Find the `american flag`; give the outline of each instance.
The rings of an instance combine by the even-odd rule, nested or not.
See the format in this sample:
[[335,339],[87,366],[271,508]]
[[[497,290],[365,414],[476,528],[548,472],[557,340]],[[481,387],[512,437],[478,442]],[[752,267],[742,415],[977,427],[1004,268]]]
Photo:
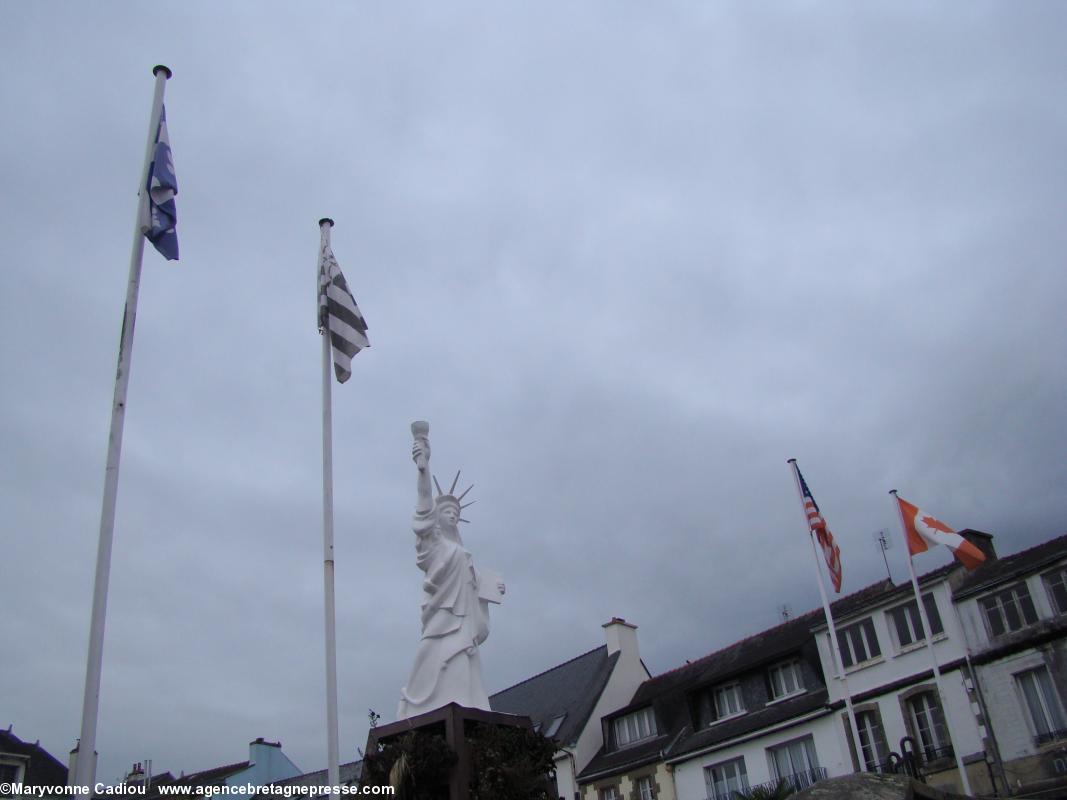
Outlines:
[[319,319],[319,330],[330,334],[336,378],[342,384],[351,376],[351,358],[362,349],[370,346],[366,335],[367,325],[348,287],[344,277],[328,243],[324,239],[320,256]]
[[796,463],[793,463],[800,484],[804,507],[810,530],[822,549],[835,591],[840,594],[842,582],[842,568],[839,548],[821,515],[819,508]]

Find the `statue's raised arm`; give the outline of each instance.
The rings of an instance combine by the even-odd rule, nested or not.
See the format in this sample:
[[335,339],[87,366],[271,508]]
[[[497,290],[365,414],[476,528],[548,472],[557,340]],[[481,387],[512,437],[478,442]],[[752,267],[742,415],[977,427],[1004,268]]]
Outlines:
[[414,441],[412,452],[412,456],[417,468],[417,496],[416,511],[424,514],[429,512],[433,506],[430,482],[431,478],[428,466],[431,453],[428,437],[429,431],[429,423],[425,421],[416,421],[411,424],[411,430]]

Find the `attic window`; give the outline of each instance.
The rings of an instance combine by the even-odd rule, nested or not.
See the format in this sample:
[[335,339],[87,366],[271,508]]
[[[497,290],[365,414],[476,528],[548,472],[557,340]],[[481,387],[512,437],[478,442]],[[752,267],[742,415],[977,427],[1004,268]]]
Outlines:
[[20,769],[21,764],[4,762],[0,764],[0,782],[7,784],[21,783],[22,779]]
[[720,720],[742,714],[745,710],[741,687],[739,681],[716,687],[713,691],[714,702],[716,713],[716,718]]
[[561,726],[567,714],[563,714],[552,719],[548,726],[544,731],[544,737],[551,738],[556,734]]
[[740,682],[735,681],[714,686],[702,691],[697,698],[697,724],[702,728],[720,721],[733,718],[745,713],[745,705]]
[[613,721],[613,729],[616,747],[622,747],[651,738],[657,733],[654,715],[651,707],[646,707],[640,710],[618,718]]
[[804,685],[800,663],[796,660],[791,660],[776,665],[771,668],[769,674],[772,698],[776,700],[804,692]]

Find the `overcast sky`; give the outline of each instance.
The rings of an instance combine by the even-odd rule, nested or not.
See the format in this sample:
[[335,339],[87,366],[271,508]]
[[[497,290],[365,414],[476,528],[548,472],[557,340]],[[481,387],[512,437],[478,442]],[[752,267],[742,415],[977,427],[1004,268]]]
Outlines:
[[[890,488],[952,525],[990,531],[1004,554],[1065,533],[1067,208],[1067,7],[1060,3],[892,3],[880,3],[216,3],[5,2],[0,9],[0,352],[3,358],[0,470],[2,515],[0,725],[64,758],[78,735],[110,408],[139,174],[157,62],[174,70],[165,95],[177,177],[180,262],[146,249],[122,460],[98,733],[99,779],[117,781],[132,762],[152,758],[156,771],[192,772],[244,759],[252,738],[276,740],[303,771],[325,768],[321,475],[321,360],[314,316],[319,217],[334,218],[333,248],[369,324],[372,348],[355,357],[351,381],[333,388],[341,759],[365,745],[368,707],[391,721],[418,642],[420,584],[409,521],[416,494],[409,422],[430,420],[434,473],[476,483],[463,535],[478,564],[503,574],[509,592],[481,652],[492,693],[603,643],[602,623],[617,615],[638,624],[641,653],[654,675],[776,623],[783,603],[799,614],[818,605],[811,553],[787,459],[796,457],[842,548],[846,593],[886,577],[874,532],[889,530],[893,578],[907,575]],[[918,557],[920,571],[945,563],[944,552]]]

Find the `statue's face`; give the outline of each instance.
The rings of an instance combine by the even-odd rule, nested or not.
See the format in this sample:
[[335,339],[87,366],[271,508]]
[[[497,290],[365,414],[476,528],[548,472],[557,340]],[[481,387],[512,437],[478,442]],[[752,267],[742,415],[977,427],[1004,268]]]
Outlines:
[[456,526],[458,524],[459,512],[452,504],[446,504],[439,510],[439,518],[452,526]]

